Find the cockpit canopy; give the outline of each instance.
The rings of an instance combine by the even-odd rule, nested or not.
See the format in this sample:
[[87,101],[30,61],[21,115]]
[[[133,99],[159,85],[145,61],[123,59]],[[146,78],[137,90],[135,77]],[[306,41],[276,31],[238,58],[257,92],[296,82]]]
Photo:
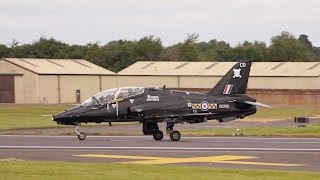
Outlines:
[[120,87],[122,88],[117,88],[109,89],[99,93],[88,99],[81,104],[81,106],[91,106],[100,104],[103,105],[109,103],[110,103],[114,100],[122,100],[122,99],[134,96],[144,93],[144,88],[142,87]]

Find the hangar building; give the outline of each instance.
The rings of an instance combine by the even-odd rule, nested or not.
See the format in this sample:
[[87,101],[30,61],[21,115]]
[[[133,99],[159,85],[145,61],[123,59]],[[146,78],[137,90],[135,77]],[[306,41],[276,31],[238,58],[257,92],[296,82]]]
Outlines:
[[[139,61],[121,71],[117,74],[84,60],[60,59],[37,59],[15,58],[4,58],[0,60],[0,103],[31,103],[35,104],[42,103],[48,103],[52,104],[61,103],[70,103],[81,102],[100,91],[110,88],[125,86],[134,86],[157,87],[165,85],[170,88],[187,89],[204,92],[216,84],[236,62],[179,62]],[[296,104],[320,104],[320,62],[254,62],[252,66],[248,87],[248,94],[265,103]]]
[[[248,81],[249,94],[264,102],[277,103],[290,103],[301,104],[308,103],[310,104],[315,103],[320,104],[320,62],[254,62],[251,69],[249,83]],[[175,62],[167,61],[163,62],[149,61],[139,61],[119,72],[118,73],[118,86],[129,86],[133,85],[150,87],[155,86],[160,87],[164,85],[171,88],[177,88],[207,91],[208,88],[212,88],[226,73],[236,62]]]
[[4,58],[0,60],[0,103],[13,103],[30,104],[47,103],[51,104],[80,102],[85,100],[94,94],[102,90],[117,86],[116,78],[116,73],[110,71],[82,59],[39,59],[17,58]]
[[[161,62],[139,61],[119,72],[118,73],[120,76],[118,80],[119,86],[124,85],[130,85],[159,86],[165,84],[169,87],[176,88],[210,88],[220,80],[235,63],[236,62]],[[252,65],[248,87],[250,89],[320,89],[320,62],[254,62]]]

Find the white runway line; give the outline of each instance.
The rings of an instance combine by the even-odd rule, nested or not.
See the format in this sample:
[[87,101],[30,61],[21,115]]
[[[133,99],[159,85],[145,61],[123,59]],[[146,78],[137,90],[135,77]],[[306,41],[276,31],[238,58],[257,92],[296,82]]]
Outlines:
[[144,142],[141,140],[130,140],[122,139],[124,140],[119,139],[117,140],[109,140],[112,142]]
[[265,142],[263,143],[272,144],[320,144],[320,142],[312,141],[308,142]]
[[[273,140],[271,139],[278,140],[295,140],[293,139],[300,140],[318,140],[320,143],[320,138],[315,138],[305,137],[307,138],[299,137],[215,137],[209,136],[193,137],[183,136],[182,139],[236,139],[243,140],[247,139],[258,140]],[[0,137],[12,137],[39,138],[39,137],[44,138],[76,138],[76,135],[72,136],[58,135],[0,135]],[[152,140],[152,136],[91,136],[89,135],[86,137],[91,138],[89,137],[96,138],[141,138],[145,139],[145,138],[149,139],[151,138]]]
[[307,152],[311,152],[320,151],[320,149],[304,149],[276,148],[228,148],[230,147],[222,148],[205,148],[181,147],[81,147],[61,146],[0,146],[0,149],[93,149],[100,150],[98,149],[111,150],[200,150],[198,151],[205,150],[210,150],[214,151],[223,150],[228,150],[233,151],[231,150],[238,151],[292,151]]

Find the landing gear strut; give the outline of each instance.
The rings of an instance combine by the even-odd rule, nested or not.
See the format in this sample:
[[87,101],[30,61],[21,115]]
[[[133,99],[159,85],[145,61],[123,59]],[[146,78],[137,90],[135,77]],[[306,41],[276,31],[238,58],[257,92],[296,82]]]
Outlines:
[[80,132],[80,128],[81,124],[79,123],[77,123],[75,127],[75,132],[77,133],[79,141],[80,140],[85,140],[86,138],[86,134],[84,132]]
[[[160,128],[159,127],[157,123],[158,122],[143,122],[143,131],[144,135],[153,135],[154,140],[159,141],[163,139],[164,135],[162,131],[158,129]],[[166,133],[170,135],[170,139],[173,141],[179,141],[181,137],[181,135],[179,131],[174,131],[173,128],[175,124],[174,122],[167,122],[166,129]]]
[[144,135],[153,135],[154,140],[159,141],[163,139],[163,135],[164,136],[162,131],[160,130],[159,129],[157,122],[144,122],[143,125],[143,131]]
[[170,139],[173,141],[179,141],[181,137],[181,135],[179,131],[175,131],[173,130],[174,124],[173,122],[168,122],[166,128],[166,133],[169,134],[170,134]]

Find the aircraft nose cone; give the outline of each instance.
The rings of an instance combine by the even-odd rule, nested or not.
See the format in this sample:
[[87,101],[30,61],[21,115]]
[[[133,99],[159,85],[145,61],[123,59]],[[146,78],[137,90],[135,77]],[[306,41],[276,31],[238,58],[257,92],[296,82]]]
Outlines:
[[59,117],[56,115],[52,115],[52,120],[56,122],[58,122],[59,121]]
[[61,113],[57,114],[52,116],[52,120],[58,123],[59,125],[65,118],[64,112]]
[[59,116],[55,115],[52,115],[52,120],[54,121],[58,121],[59,120]]
[[79,107],[74,107],[76,108],[68,109],[55,115],[53,115],[52,119],[58,124],[62,124],[69,125],[73,124],[79,120],[79,115],[81,112],[81,108]]

